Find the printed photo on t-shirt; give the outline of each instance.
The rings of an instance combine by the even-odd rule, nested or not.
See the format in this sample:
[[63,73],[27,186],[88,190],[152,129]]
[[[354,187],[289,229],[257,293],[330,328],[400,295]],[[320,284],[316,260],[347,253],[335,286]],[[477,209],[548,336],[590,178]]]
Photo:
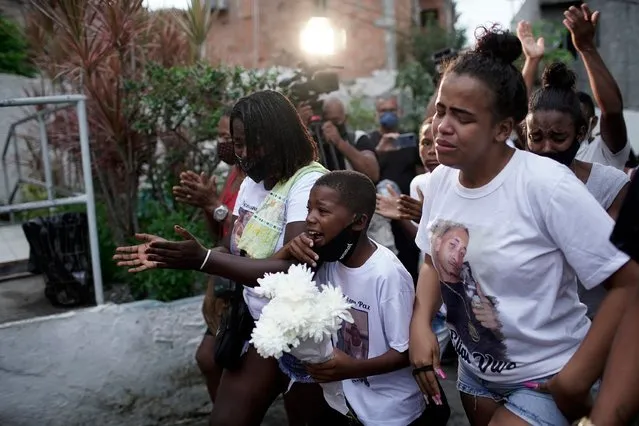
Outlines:
[[233,227],[230,239],[230,251],[235,254],[239,254],[238,245],[244,229],[246,225],[252,216],[255,210],[250,210],[241,205],[238,210],[238,216],[233,226]]
[[368,359],[369,342],[368,312],[352,308],[350,309],[353,319],[353,323],[344,323],[338,334],[338,348],[355,359],[361,360]]
[[438,220],[432,225],[430,242],[433,263],[439,275],[442,299],[446,309],[446,319],[451,329],[451,339],[460,357],[470,363],[474,360],[481,362],[490,359],[490,363],[509,361],[507,351],[502,332],[502,324],[499,319],[498,302],[496,298],[484,293],[481,283],[473,274],[470,262],[465,259],[472,234],[465,225],[444,220]]

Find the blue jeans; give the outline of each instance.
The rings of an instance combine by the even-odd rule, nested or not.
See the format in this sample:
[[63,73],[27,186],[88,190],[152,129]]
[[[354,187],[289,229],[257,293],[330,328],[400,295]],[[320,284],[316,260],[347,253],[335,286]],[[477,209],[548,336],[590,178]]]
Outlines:
[[[503,406],[518,417],[535,426],[568,426],[569,423],[557,407],[551,395],[526,388],[523,383],[510,384],[489,382],[478,377],[474,374],[464,365],[464,361],[460,359],[458,369],[457,389],[461,392],[472,396],[492,399],[503,404]],[[553,375],[534,380],[534,382],[541,383],[551,379]]]

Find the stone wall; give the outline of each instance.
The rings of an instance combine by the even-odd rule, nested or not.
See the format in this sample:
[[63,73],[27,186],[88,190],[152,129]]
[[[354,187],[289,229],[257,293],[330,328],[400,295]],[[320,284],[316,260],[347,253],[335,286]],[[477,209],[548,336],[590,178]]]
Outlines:
[[151,301],[138,302],[126,305],[109,305],[63,314],[0,325],[0,424],[4,426],[32,426],[38,424],[69,426],[93,424],[108,426],[174,424],[180,419],[205,415],[211,410],[207,392],[194,360],[194,355],[205,329],[200,310],[201,296],[165,304]]

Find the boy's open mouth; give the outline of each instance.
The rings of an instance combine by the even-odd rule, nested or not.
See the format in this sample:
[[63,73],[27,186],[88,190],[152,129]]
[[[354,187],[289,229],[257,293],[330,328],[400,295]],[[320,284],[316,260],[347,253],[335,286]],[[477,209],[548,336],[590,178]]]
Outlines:
[[323,235],[322,233],[315,231],[308,230],[307,233],[308,236],[316,243],[320,240],[322,239]]

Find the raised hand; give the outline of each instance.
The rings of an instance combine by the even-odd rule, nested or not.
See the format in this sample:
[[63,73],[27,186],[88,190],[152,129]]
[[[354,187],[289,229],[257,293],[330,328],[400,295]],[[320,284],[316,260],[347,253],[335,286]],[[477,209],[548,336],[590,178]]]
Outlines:
[[583,51],[595,48],[594,39],[599,16],[599,11],[592,12],[585,3],[579,8],[572,6],[564,13],[565,18],[563,21],[564,26],[570,31],[573,44],[578,51]]
[[215,176],[208,177],[203,173],[199,175],[192,171],[189,171],[180,173],[180,184],[172,188],[176,201],[204,209],[208,211],[212,211],[219,206],[219,196],[217,190],[217,184]]
[[534,59],[538,59],[542,58],[545,52],[545,42],[543,36],[535,40],[530,23],[526,21],[520,21],[517,26],[517,36],[521,43],[524,54],[527,58]]
[[166,240],[157,236],[149,234],[140,233],[135,235],[135,238],[143,244],[133,245],[135,246],[125,246],[116,248],[116,253],[112,259],[117,261],[117,266],[129,267],[128,272],[133,273],[141,272],[147,270],[156,268],[157,266],[155,262],[149,260],[146,251],[150,244],[154,242],[161,242]]

